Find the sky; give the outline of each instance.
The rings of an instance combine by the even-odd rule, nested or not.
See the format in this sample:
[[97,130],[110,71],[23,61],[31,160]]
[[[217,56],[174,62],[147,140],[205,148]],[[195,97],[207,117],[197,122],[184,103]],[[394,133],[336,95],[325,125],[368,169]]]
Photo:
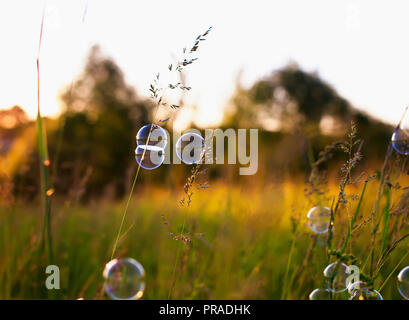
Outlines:
[[[124,72],[127,81],[139,94],[148,96],[149,85],[157,72],[165,72],[168,65],[179,56],[183,47],[191,45],[195,37],[212,25],[213,29],[198,51],[199,60],[186,71],[187,84],[192,87],[186,98],[188,104],[197,106],[196,123],[201,126],[215,126],[221,120],[224,108],[233,93],[238,74],[244,87],[293,61],[307,72],[316,72],[356,107],[382,120],[393,123],[398,122],[405,107],[409,102],[408,78],[409,72],[409,43],[407,38],[409,2],[405,1],[322,0],[218,1],[209,0],[205,1],[79,0],[1,0],[0,8],[0,108],[8,108],[16,104],[21,105],[32,118],[36,115],[36,61],[41,18],[44,6],[46,11],[43,39],[40,54],[41,80],[41,106],[43,115],[56,116],[60,110],[58,95],[82,70],[88,51],[93,44],[99,44],[104,52],[115,60]],[[184,117],[188,119],[191,111],[187,107]]]

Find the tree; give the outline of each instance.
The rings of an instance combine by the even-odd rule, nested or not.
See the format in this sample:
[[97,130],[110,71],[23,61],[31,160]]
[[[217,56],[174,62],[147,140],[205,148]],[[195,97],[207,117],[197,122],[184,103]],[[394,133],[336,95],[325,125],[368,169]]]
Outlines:
[[114,190],[115,195],[122,195],[127,170],[135,161],[133,155],[135,144],[135,136],[137,129],[148,122],[150,103],[146,100],[138,97],[134,89],[126,84],[123,73],[113,60],[104,56],[98,47],[92,47],[84,71],[61,95],[66,111],[62,114],[63,132],[56,132],[50,139],[50,148],[54,150],[56,165],[55,183],[58,190],[67,192],[76,188],[81,188],[85,173],[88,172],[86,184],[87,194],[99,194],[109,187]]
[[224,127],[249,128],[249,127],[266,129],[275,132],[268,134],[261,132],[262,138],[260,143],[265,143],[268,148],[260,147],[273,167],[272,159],[278,160],[282,154],[283,162],[289,164],[298,162],[304,158],[308,167],[310,159],[311,150],[315,157],[324,146],[335,139],[343,139],[350,126],[352,120],[357,124],[359,135],[364,141],[364,154],[371,159],[380,160],[383,156],[392,133],[393,127],[373,118],[361,111],[355,108],[333,88],[316,74],[303,71],[296,64],[292,63],[255,82],[249,89],[244,88],[238,83],[236,91],[231,100],[230,109],[225,110]]
[[296,64],[292,63],[283,68],[272,73],[268,76],[257,81],[248,90],[243,88],[239,85],[232,101],[233,106],[225,120],[229,124],[248,122],[250,121],[252,126],[262,126],[267,118],[274,119],[279,125],[279,129],[286,131],[294,130],[295,127],[306,126],[323,126],[321,121],[332,118],[333,129],[340,125],[345,130],[335,130],[343,132],[334,132],[342,135],[348,129],[350,120],[359,119],[364,124],[377,122],[366,114],[352,107],[348,101],[342,97],[327,83],[314,73],[308,73],[300,69]]

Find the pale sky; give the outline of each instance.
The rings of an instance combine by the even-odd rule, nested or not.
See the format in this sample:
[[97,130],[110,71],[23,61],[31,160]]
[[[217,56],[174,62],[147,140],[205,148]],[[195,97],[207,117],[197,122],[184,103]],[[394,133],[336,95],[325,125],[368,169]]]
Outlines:
[[46,19],[41,56],[41,102],[44,115],[55,115],[59,112],[58,91],[81,71],[88,50],[94,44],[99,44],[105,53],[115,59],[124,72],[128,83],[136,88],[138,94],[147,95],[149,85],[156,72],[163,72],[185,45],[190,45],[196,36],[212,25],[213,29],[198,51],[199,60],[187,70],[187,84],[193,88],[187,95],[187,102],[198,106],[197,124],[204,126],[217,124],[221,117],[223,108],[233,92],[236,75],[242,70],[242,83],[247,85],[292,61],[297,62],[305,71],[315,71],[355,106],[385,121],[397,122],[405,106],[409,104],[409,43],[407,33],[409,29],[409,3],[405,1],[321,0],[219,1],[160,1],[48,0],[0,0],[0,109],[19,104],[34,118],[36,111],[36,59],[42,11],[46,1]]

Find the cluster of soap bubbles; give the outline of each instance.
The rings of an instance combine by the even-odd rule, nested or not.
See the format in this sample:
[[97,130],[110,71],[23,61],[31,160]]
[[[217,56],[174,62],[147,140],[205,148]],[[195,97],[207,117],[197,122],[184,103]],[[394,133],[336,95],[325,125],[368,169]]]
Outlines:
[[[366,283],[362,281],[347,283],[349,275],[349,270],[348,266],[342,263],[336,262],[327,266],[324,271],[324,276],[326,281],[327,289],[318,288],[312,291],[309,296],[309,300],[332,300],[332,294],[348,291],[351,300],[383,300],[382,295],[376,290],[372,288]],[[331,215],[331,211],[328,207],[315,206],[307,213],[308,225],[313,232],[320,234],[328,232]],[[391,140],[392,147],[399,153],[403,155],[409,155],[409,126],[400,124],[393,133]],[[401,270],[397,277],[398,289],[400,293],[404,298],[409,300],[409,265]]]
[[132,258],[125,258],[123,259],[114,259],[107,263],[103,272],[103,276],[105,279],[104,289],[110,298],[116,300],[136,300],[142,298],[145,288],[145,271],[142,265]]
[[362,281],[353,282],[349,279],[350,273],[350,268],[342,262],[333,262],[325,268],[323,273],[327,287],[326,289],[316,289],[311,292],[309,296],[309,300],[330,300],[336,297],[334,295],[347,291],[349,294],[349,300],[384,300],[380,293]]
[[[158,168],[165,161],[165,149],[168,139],[166,131],[158,125],[150,124],[142,127],[137,133],[136,138],[137,146],[135,150],[135,158],[137,162],[142,168],[150,170]],[[182,135],[178,140],[176,144],[176,153],[179,159],[186,164],[191,165],[199,162],[202,158],[205,146],[205,140],[198,134],[189,132]]]
[[319,206],[315,206],[309,211],[307,215],[308,223],[309,226],[312,231],[318,234],[322,234],[328,232],[330,222],[331,218],[331,210],[327,207]]

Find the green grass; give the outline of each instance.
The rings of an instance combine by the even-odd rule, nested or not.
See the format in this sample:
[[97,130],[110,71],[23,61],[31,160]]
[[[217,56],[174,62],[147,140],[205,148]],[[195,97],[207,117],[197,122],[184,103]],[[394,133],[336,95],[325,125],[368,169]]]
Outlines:
[[[177,204],[183,193],[149,188],[150,191],[137,190],[130,204],[124,231],[133,223],[133,227],[119,243],[116,256],[133,258],[141,262],[147,272],[147,285],[144,299],[166,299],[169,294],[178,246],[181,250],[171,299],[280,299],[288,266],[288,279],[292,279],[286,295],[288,299],[306,299],[312,290],[323,285],[322,272],[327,262],[325,238],[317,238],[307,262],[306,255],[315,239],[305,223],[305,216],[311,204],[303,198],[303,184],[294,182],[251,189],[237,187],[233,189],[220,185],[195,194],[191,208],[182,208]],[[111,254],[112,244],[123,209],[123,202],[99,201],[86,206],[54,205],[53,233],[55,263],[61,270],[61,289],[55,294],[57,299],[97,298],[103,283],[102,271]],[[37,247],[41,240],[42,216],[37,206],[17,205],[10,209],[1,211],[0,224],[0,299],[29,299],[48,298],[44,283],[47,275],[38,263],[43,254]],[[407,245],[403,245],[395,250],[381,272],[375,285],[380,286],[391,273],[397,273],[401,268],[393,269],[406,252]],[[370,238],[370,231],[361,235],[364,240],[355,241],[353,233],[348,246],[356,256],[365,255]],[[400,299],[395,280],[396,275],[392,275],[381,290],[385,299]],[[186,227],[192,236],[192,242],[188,245],[172,239],[170,232],[179,234],[185,215],[187,219]],[[289,250],[293,237],[290,220],[293,215],[300,217],[291,261],[288,265]],[[371,204],[370,197],[366,197],[360,205],[363,212],[370,211]],[[376,185],[369,183],[365,195],[376,195]],[[162,213],[167,218],[168,226],[161,217]],[[409,263],[407,257],[401,266]],[[340,222],[334,233],[342,227]],[[349,225],[345,219],[345,231]]]

